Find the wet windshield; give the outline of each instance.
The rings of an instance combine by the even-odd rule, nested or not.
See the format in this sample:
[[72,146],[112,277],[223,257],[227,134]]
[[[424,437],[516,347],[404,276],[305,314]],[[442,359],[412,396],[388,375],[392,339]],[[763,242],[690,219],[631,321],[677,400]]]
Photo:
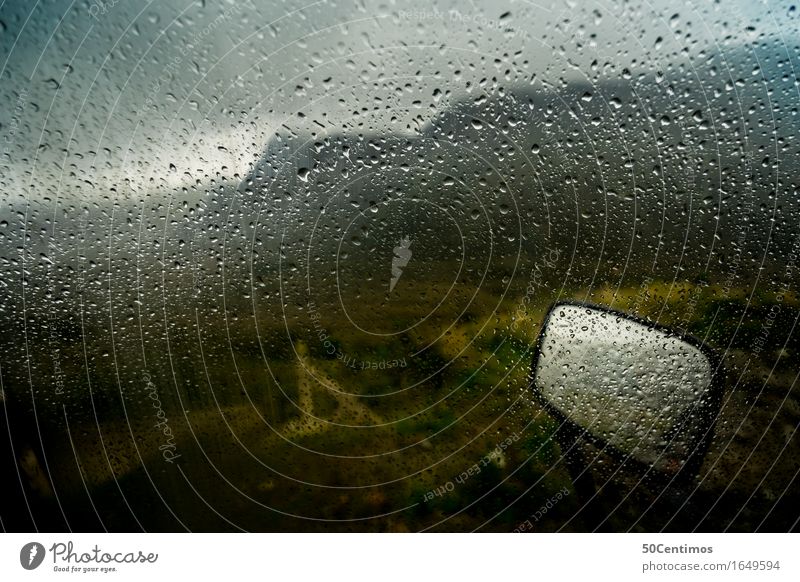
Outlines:
[[[797,525],[798,465],[798,228],[798,16],[794,5],[744,2],[343,2],[295,3],[130,0],[0,6],[0,145],[0,369],[4,466],[19,484],[0,513],[11,528],[131,531],[516,531],[527,521],[540,531],[635,530],[788,530]],[[663,337],[630,327],[620,349],[569,346],[581,322],[561,331],[569,356],[551,366],[548,396],[584,429],[600,416],[605,423],[576,444],[600,494],[590,516],[565,459],[564,420],[537,399],[532,388],[537,341],[551,305],[564,300],[600,305],[666,328]],[[624,453],[686,449],[707,426],[709,441],[694,475],[664,481],[660,464],[642,472],[612,455],[606,444]],[[664,356],[660,392],[643,394],[622,368],[642,366]],[[713,418],[698,415],[702,392],[690,379],[715,374],[722,394]],[[717,356],[712,364],[665,338],[691,336]],[[690,436],[653,421],[666,415],[692,426]]]

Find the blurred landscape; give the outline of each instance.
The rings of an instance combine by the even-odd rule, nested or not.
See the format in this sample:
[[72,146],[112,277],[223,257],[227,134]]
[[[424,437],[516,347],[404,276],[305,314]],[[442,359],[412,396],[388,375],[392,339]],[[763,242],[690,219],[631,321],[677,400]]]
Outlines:
[[[720,353],[725,390],[721,415],[689,507],[676,506],[655,484],[618,472],[602,452],[589,447],[608,530],[784,531],[796,526],[800,468],[797,297],[797,83],[786,71],[799,65],[797,47],[765,44],[703,55],[692,69],[623,74],[603,82],[545,81],[535,76],[482,78],[461,94],[414,85],[404,89],[436,112],[428,121],[402,131],[354,124],[333,130],[302,116],[266,136],[263,151],[246,175],[209,174],[180,188],[134,190],[126,181],[91,201],[75,193],[56,198],[38,185],[25,203],[6,201],[1,212],[0,372],[9,428],[37,526],[49,529],[132,531],[514,531],[563,489],[571,491],[533,525],[535,531],[583,531],[587,528],[555,435],[560,427],[533,401],[528,386],[533,348],[548,306],[560,299],[586,300],[619,309],[696,336]],[[404,236],[410,238],[410,258],[390,291],[393,261]]]

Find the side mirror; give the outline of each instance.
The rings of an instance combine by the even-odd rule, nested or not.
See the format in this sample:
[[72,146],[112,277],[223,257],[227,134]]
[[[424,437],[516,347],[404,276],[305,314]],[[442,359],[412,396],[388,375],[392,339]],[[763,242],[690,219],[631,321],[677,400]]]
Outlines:
[[533,359],[531,387],[535,395],[548,411],[582,437],[593,442],[611,455],[663,474],[691,476],[697,473],[704,458],[720,406],[720,387],[717,378],[717,358],[702,342],[620,312],[584,303],[560,302],[552,306],[545,320]]

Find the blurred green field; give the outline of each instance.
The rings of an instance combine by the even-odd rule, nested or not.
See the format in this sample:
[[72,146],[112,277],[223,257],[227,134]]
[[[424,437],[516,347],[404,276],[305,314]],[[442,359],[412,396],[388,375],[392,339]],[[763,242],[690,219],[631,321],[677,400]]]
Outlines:
[[[563,488],[573,489],[554,436],[557,424],[531,399],[527,387],[533,346],[552,295],[542,292],[526,303],[520,291],[503,298],[480,292],[465,314],[441,309],[425,324],[377,343],[353,332],[347,321],[325,320],[332,346],[359,361],[385,361],[429,347],[399,367],[376,370],[349,366],[326,349],[312,327],[289,329],[263,314],[256,336],[245,319],[227,323],[217,314],[197,315],[195,336],[174,334],[169,369],[152,370],[179,458],[167,463],[162,455],[165,434],[156,428],[153,403],[138,384],[120,385],[99,363],[94,371],[90,403],[77,397],[63,405],[70,411],[68,425],[50,434],[48,460],[58,498],[74,512],[100,516],[115,529],[317,531],[513,530]],[[747,512],[731,523],[732,508],[755,489],[762,496],[749,506],[768,503],[787,488],[796,494],[797,439],[787,440],[788,427],[796,426],[800,405],[791,373],[800,345],[785,327],[798,315],[798,298],[791,293],[782,300],[782,315],[756,359],[749,351],[776,296],[752,297],[740,325],[747,298],[716,285],[651,281],[643,286],[620,289],[604,287],[588,295],[575,289],[562,291],[561,298],[583,299],[634,313],[701,337],[724,355],[726,396],[715,439],[701,474],[706,495],[724,497],[706,527],[751,528]],[[651,530],[663,524],[661,514],[636,520],[649,503],[647,486],[617,478],[604,488],[612,528]],[[583,530],[581,518],[571,519],[580,505],[575,495],[568,495],[534,525],[537,531]],[[414,294],[385,308],[381,318],[403,326],[414,317]],[[78,373],[84,346],[78,343],[61,351],[67,377]],[[478,462],[482,469],[459,483],[453,480]],[[767,482],[759,482],[772,461],[778,465]],[[514,441],[499,452],[491,453],[508,437]]]

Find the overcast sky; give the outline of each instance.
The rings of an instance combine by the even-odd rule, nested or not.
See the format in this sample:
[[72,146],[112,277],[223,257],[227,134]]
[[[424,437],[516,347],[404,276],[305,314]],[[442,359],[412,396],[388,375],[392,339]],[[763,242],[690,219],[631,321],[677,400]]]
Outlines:
[[38,199],[59,189],[63,197],[103,196],[127,177],[131,188],[190,183],[219,174],[243,174],[277,128],[313,128],[323,132],[377,130],[412,132],[451,100],[474,89],[482,80],[493,86],[532,82],[554,83],[579,77],[592,81],[621,76],[623,69],[650,72],[729,46],[774,35],[797,36],[797,16],[788,3],[741,0],[723,5],[698,0],[677,12],[670,1],[642,3],[496,1],[404,2],[362,0],[320,2],[259,0],[231,1],[60,0],[48,2],[0,2],[0,140],[3,195],[7,202],[26,195]]

